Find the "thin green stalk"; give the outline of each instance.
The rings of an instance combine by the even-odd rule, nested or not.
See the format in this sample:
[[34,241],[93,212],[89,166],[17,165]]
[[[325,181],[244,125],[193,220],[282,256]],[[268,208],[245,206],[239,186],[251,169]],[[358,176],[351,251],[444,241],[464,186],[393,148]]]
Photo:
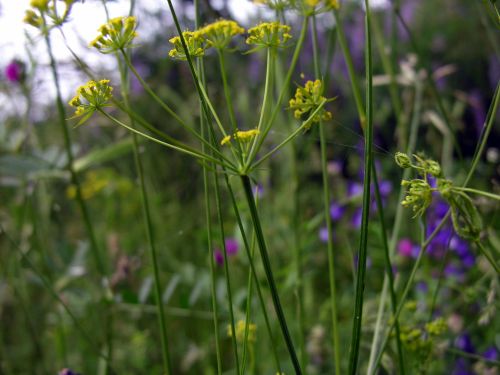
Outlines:
[[253,151],[250,155],[248,160],[252,162],[256,155],[259,151],[279,112],[280,112],[283,100],[288,93],[288,89],[291,79],[293,73],[302,49],[303,44],[306,36],[308,27],[309,17],[304,17],[303,22],[301,26],[301,32],[298,39],[292,58],[290,65],[287,72],[283,86],[274,108],[272,112],[263,129],[263,132],[259,136],[257,145]]
[[109,359],[106,355],[102,354],[98,348],[99,347],[90,335],[85,330],[75,315],[61,297],[58,292],[54,290],[49,279],[42,274],[35,266],[34,264],[28,256],[8,234],[0,222],[0,234],[3,234],[20,255],[23,261],[33,272],[40,280],[44,287],[51,295],[64,309],[72,321],[75,327],[80,333],[91,349],[97,356],[108,361]]
[[[330,305],[332,324],[332,344],[334,355],[334,362],[335,374],[340,375],[340,351],[337,309],[337,297],[335,281],[335,264],[332,231],[332,221],[329,208],[330,204],[330,193],[328,181],[327,153],[326,148],[326,139],[323,121],[318,123],[321,149],[322,182],[323,180],[323,198],[324,218],[326,222],[328,234],[327,246],[328,258],[329,279],[330,293]],[[321,75],[318,52],[318,40],[316,22],[316,18],[313,14],[311,24],[313,52],[313,59],[315,76],[318,80]]]
[[220,164],[220,160],[218,160],[206,154],[190,149],[186,147],[184,148],[165,142],[141,132],[134,128],[126,124],[109,114],[103,110],[100,110],[101,114],[117,124],[127,129],[133,133],[141,136],[168,148],[170,148],[192,156],[196,158],[206,162],[210,162]]
[[319,113],[324,106],[328,100],[323,100],[318,106],[301,125],[281,142],[258,160],[253,163],[248,169],[251,171],[255,169],[280,149],[286,145],[290,142],[297,136],[307,127],[311,125],[315,116]]
[[45,30],[44,37],[50,61],[50,66],[56,90],[56,102],[59,121],[63,135],[66,154],[68,161],[66,166],[70,174],[72,183],[75,187],[76,193],[76,200],[80,209],[84,222],[85,227],[91,244],[91,249],[97,269],[101,277],[106,277],[106,268],[102,260],[88,209],[83,197],[79,178],[74,168],[74,158],[72,148],[72,142],[66,119],[66,114],[62,98],[58,72],[56,62],[53,53],[49,33]]
[[208,142],[197,132],[190,126],[186,123],[162,100],[158,96],[149,86],[142,78],[136,70],[126,52],[127,51],[122,50],[122,55],[128,67],[139,81],[148,94],[168,113],[186,130],[204,144],[206,145],[214,151],[213,146]]
[[479,240],[474,242],[474,243],[478,248],[480,253],[487,259],[490,264],[494,269],[496,271],[497,275],[500,275],[500,267],[498,264],[498,260],[497,260],[492,256],[490,252],[486,250]]
[[[391,301],[392,312],[395,316],[397,303],[394,282],[394,277],[391,262],[390,250],[388,242],[387,233],[384,216],[384,209],[381,203],[382,202],[379,185],[374,183],[375,189],[377,209],[380,216],[381,230],[384,252],[384,256],[386,271],[389,283],[389,290]],[[405,365],[401,340],[399,321],[395,320],[396,341],[398,356],[398,362],[400,374],[405,375]],[[372,164],[373,171],[375,169],[374,164]]]
[[278,373],[282,372],[278,354],[277,353],[277,349],[271,327],[269,317],[267,313],[266,306],[255,267],[252,254],[250,250],[251,246],[249,245],[245,230],[239,210],[235,195],[226,172],[224,174],[225,181],[230,197],[233,208],[242,237],[247,258],[249,262],[253,278],[254,278],[261,307],[263,313],[266,326],[270,338],[273,357]]
[[[225,58],[223,49],[217,49],[218,56],[219,58],[219,62],[220,72],[223,84],[223,89],[228,111],[231,125],[234,134],[238,129],[235,116],[234,107],[232,100],[227,78],[227,73],[225,65]],[[236,146],[238,149],[237,155],[242,163],[243,161],[242,149],[239,142],[236,142]],[[204,84],[203,86],[204,90],[205,88]]]
[[[157,311],[162,347],[163,370],[166,375],[171,374],[171,363],[169,351],[169,347],[167,333],[167,327],[162,298],[161,285],[157,252],[154,238],[153,225],[151,217],[148,194],[145,182],[144,171],[142,161],[140,155],[137,134],[132,133],[134,160],[136,171],[139,181],[144,226],[146,234],[146,238],[153,266],[153,270],[155,297],[157,306]],[[129,89],[128,74],[117,54],[120,73],[121,83],[121,92],[125,108],[130,109],[128,87]],[[133,116],[129,116],[131,127],[135,129]]]
[[[217,374],[222,375],[222,367],[221,352],[219,336],[219,325],[218,318],[219,314],[218,309],[216,285],[216,278],[214,252],[213,246],[212,235],[211,204],[209,186],[208,167],[203,164],[203,179],[205,206],[205,211],[207,234],[207,243],[209,252],[209,256],[211,299],[213,313],[212,316],[214,326],[215,348],[216,352]],[[203,138],[209,143],[210,139],[205,114],[204,116],[201,100],[200,102],[200,132]],[[197,59],[197,65],[198,75],[201,77],[202,85],[205,86],[205,71],[203,59]],[[195,12],[195,27],[199,28],[201,23],[200,20],[200,13],[199,0],[194,0]],[[202,152],[206,154],[206,148],[205,143],[202,143]]]
[[358,254],[358,262],[354,314],[351,340],[349,360],[349,374],[355,375],[357,372],[361,335],[364,289],[368,240],[368,234],[369,214],[371,198],[370,192],[373,157],[373,152],[372,148],[373,144],[373,84],[371,32],[371,14],[369,0],[365,0],[365,22],[366,48],[365,53],[366,75],[366,116],[365,141],[364,174],[364,181],[362,215],[360,242]]
[[[372,341],[368,366],[368,373],[371,373],[374,362],[378,344],[383,326],[382,323],[389,285],[389,276],[385,273],[383,286],[378,309],[374,335]],[[416,145],[421,112],[423,88],[417,80],[415,83],[415,96],[413,108],[413,115],[410,126],[410,133],[406,150],[407,154],[413,154]],[[397,241],[400,231],[403,217],[404,209],[402,205],[398,203],[392,230],[391,237],[389,243],[389,257],[394,256]],[[404,169],[402,180],[408,180],[411,173],[411,169]],[[405,188],[400,186],[400,191],[398,197],[397,202],[401,202],[405,194]],[[393,304],[392,308],[394,313],[395,306]]]
[[[240,373],[241,375],[245,374],[246,368],[246,362],[248,346],[249,331],[251,310],[252,299],[253,287],[253,277],[251,269],[248,276],[247,287],[247,296],[245,318],[245,328],[243,344],[242,364]],[[252,239],[251,248],[250,252],[253,259],[255,250],[255,235],[253,232]]]
[[[392,318],[395,320],[398,319],[406,301],[408,295],[411,288],[423,255],[431,242],[442,228],[450,216],[450,211],[448,211],[441,221],[428,238],[424,242],[425,228],[422,229],[421,237],[421,247],[411,271],[398,305],[396,312]],[[372,371],[367,374],[374,375],[379,365],[386,346],[393,328],[394,328],[394,322],[390,324],[385,336],[380,346],[380,349],[374,362],[374,366]]]
[[365,128],[366,117],[361,95],[359,83],[354,69],[354,65],[352,59],[344,32],[341,18],[338,10],[333,10],[335,20],[337,27],[337,32],[338,38],[344,57],[347,66],[349,78],[350,78],[352,90],[357,110],[360,120],[360,124],[363,129]]
[[486,192],[487,191],[476,190],[478,189],[459,187],[453,187],[453,190],[459,190],[457,191],[467,192],[475,194],[484,196],[492,199],[499,200],[500,200],[500,195],[495,194]]
[[274,278],[264,236],[252,191],[250,179],[247,175],[242,175],[240,176],[244,189],[246,198],[250,211],[253,225],[256,235],[259,248],[271,294],[275,310],[291,359],[295,371],[297,375],[301,375],[302,373],[301,369],[289,331],[281,304]]
[[[268,106],[270,105],[272,89],[271,88],[272,77],[274,70],[274,64],[275,54],[269,47],[267,50],[265,83],[263,96],[263,100],[260,113],[259,120],[257,128],[261,132]],[[245,162],[245,166],[252,162],[251,158],[254,153],[257,143],[258,137],[255,137],[252,142],[252,145],[247,159]]]
[[221,199],[218,178],[218,174],[215,169],[213,173],[215,192],[215,201],[218,218],[224,261],[224,268],[226,287],[229,308],[230,320],[230,325],[232,334],[231,336],[235,359],[237,373],[240,373],[240,367],[236,335],[234,315],[232,293],[229,266],[225,241],[225,233],[221,203]]

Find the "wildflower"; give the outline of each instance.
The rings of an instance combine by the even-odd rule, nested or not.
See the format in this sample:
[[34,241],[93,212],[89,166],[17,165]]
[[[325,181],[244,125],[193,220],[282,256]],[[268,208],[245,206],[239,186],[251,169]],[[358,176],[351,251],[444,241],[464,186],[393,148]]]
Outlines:
[[99,35],[89,43],[90,47],[94,47],[100,52],[104,54],[108,54],[131,47],[133,41],[138,35],[136,31],[137,23],[136,18],[132,16],[126,17],[117,17],[112,19],[107,23],[99,27]]
[[343,205],[333,202],[330,206],[330,215],[333,221],[337,221],[341,220],[343,216],[345,211],[345,207]]
[[280,22],[264,22],[254,27],[247,30],[249,35],[245,42],[250,45],[255,45],[258,47],[252,51],[262,48],[277,48],[285,46],[287,41],[291,39],[292,35],[290,34],[291,28],[290,26],[281,24]]
[[440,317],[430,322],[425,324],[425,328],[427,332],[430,336],[438,336],[446,332],[447,328],[447,324],[444,318]]
[[[202,34],[198,31],[193,32],[191,31],[184,31],[182,35],[187,47],[188,54],[192,57],[199,57],[203,56],[206,48],[205,40]],[[175,36],[168,41],[175,47],[169,51],[169,56],[181,60],[185,60],[187,59],[185,50],[181,40],[180,36]]]
[[79,117],[84,116],[77,125],[78,126],[82,124],[96,111],[108,106],[106,104],[111,97],[113,88],[109,84],[109,80],[104,79],[99,81],[90,81],[77,89],[77,94],[69,101],[69,105],[76,108],[74,117]]
[[[246,323],[244,320],[240,320],[236,323],[235,330],[236,338],[238,342],[243,342],[245,338],[245,331]],[[248,326],[248,342],[255,342],[256,340],[256,328],[257,328],[255,324],[249,323]],[[227,333],[229,337],[232,337],[232,329],[231,325],[228,325],[227,329]]]
[[234,36],[238,35],[243,34],[245,30],[234,21],[222,19],[206,26],[199,30],[199,32],[203,37],[207,43],[207,47],[213,47],[218,49],[222,49],[226,48]]
[[215,249],[214,254],[214,259],[216,263],[216,264],[220,266],[224,264],[224,257],[221,250],[219,249]]
[[234,139],[238,140],[241,143],[247,143],[249,142],[259,134],[261,133],[258,129],[252,129],[250,130],[244,131],[238,130],[234,135]]
[[234,238],[229,237],[231,238],[225,238],[225,245],[226,251],[229,256],[232,256],[237,254],[239,250],[239,246],[238,241]]
[[[294,118],[300,119],[305,115],[309,115],[316,110],[319,105],[326,101],[330,101],[334,99],[327,100],[323,95],[324,89],[322,81],[318,79],[314,81],[307,81],[303,88],[301,85],[297,89],[294,97],[289,102],[289,109],[294,110]],[[305,127],[305,130],[311,129],[312,123],[330,120],[332,117],[332,113],[322,108],[314,117],[309,125]]]
[[[108,186],[110,181],[105,174],[94,171],[89,171],[86,175],[84,180],[81,185],[81,190],[82,198],[86,200],[91,198]],[[75,185],[71,185],[66,189],[66,194],[69,199],[75,199],[77,194],[76,187]]]
[[396,152],[395,157],[395,161],[398,166],[405,169],[411,167],[411,162],[410,158],[407,154],[400,152]]
[[223,146],[230,143],[231,139],[231,137],[232,136],[228,135],[226,136],[221,140],[220,144]]
[[405,207],[411,207],[415,213],[415,217],[423,215],[425,211],[432,201],[432,193],[431,188],[427,181],[420,179],[416,179],[409,181],[404,179],[401,184],[403,186],[408,187],[407,191],[407,195],[401,203]]
[[[68,20],[72,7],[76,0],[65,0],[65,9],[62,13],[56,9],[55,5],[49,6],[50,0],[31,0],[30,5],[31,9],[26,10],[23,22],[43,31],[45,34],[48,30],[47,26],[60,26]],[[46,19],[52,20],[52,25],[46,24]]]
[[78,374],[67,368],[62,369],[59,373],[59,375],[78,375]]
[[6,79],[10,82],[17,83],[21,83],[24,81],[25,77],[25,64],[22,62],[18,60],[13,60],[6,66],[5,71],[5,75]]

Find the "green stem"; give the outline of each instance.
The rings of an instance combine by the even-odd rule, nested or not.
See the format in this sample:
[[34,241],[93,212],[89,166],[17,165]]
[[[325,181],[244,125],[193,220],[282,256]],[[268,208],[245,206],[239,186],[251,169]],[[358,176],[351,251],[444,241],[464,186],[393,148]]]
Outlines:
[[[340,351],[337,308],[337,297],[335,281],[335,264],[332,231],[332,221],[329,208],[330,204],[330,193],[328,181],[328,177],[327,156],[325,131],[323,121],[319,120],[319,130],[321,153],[322,179],[323,183],[323,198],[324,218],[326,222],[328,234],[327,246],[329,275],[330,297],[330,305],[332,325],[332,344],[334,355],[334,362],[335,374],[340,375]],[[313,52],[314,72],[317,79],[321,76],[318,52],[318,40],[316,22],[316,18],[313,14],[311,24]]]
[[[207,232],[207,238],[209,254],[210,279],[211,281],[211,300],[213,313],[212,316],[214,326],[215,348],[216,352],[217,374],[222,375],[222,367],[221,352],[219,334],[219,324],[218,320],[219,314],[218,309],[216,285],[216,278],[214,252],[213,246],[212,235],[211,204],[209,186],[208,167],[203,164],[203,179],[205,206],[205,213]],[[200,132],[203,138],[209,143],[210,138],[205,115],[204,116],[201,100],[200,102]],[[198,74],[201,78],[203,87],[205,84],[205,71],[203,59],[197,59],[197,68]],[[201,23],[200,20],[200,11],[199,0],[194,0],[195,12],[195,27],[199,28]],[[206,149],[205,143],[202,143],[202,152],[206,152],[205,147]]]
[[484,196],[492,199],[499,200],[500,200],[500,195],[495,194],[486,192],[487,191],[483,191],[471,188],[459,187],[454,187],[451,189],[471,193]]
[[372,77],[373,73],[372,68],[371,22],[371,16],[369,0],[365,0],[365,18],[366,50],[365,54],[366,74],[366,113],[365,144],[364,173],[364,183],[360,245],[359,244],[356,288],[354,313],[349,360],[349,374],[354,375],[357,373],[358,362],[361,337],[361,331],[366,264],[368,241],[368,234],[369,214],[371,198],[370,192],[373,157],[373,103],[372,92],[373,88]]
[[277,353],[277,347],[273,336],[269,318],[266,310],[266,306],[256,271],[250,246],[247,237],[234,192],[226,172],[224,174],[225,182],[228,189],[234,211],[243,241],[245,250],[250,266],[253,278],[254,278],[261,307],[263,313],[266,326],[270,338],[273,357],[278,373],[282,372],[278,354]]
[[287,94],[292,75],[294,71],[307,33],[308,23],[309,17],[304,17],[303,22],[301,26],[301,32],[299,37],[297,43],[289,68],[286,75],[284,83],[279,96],[270,117],[266,123],[263,130],[262,134],[259,136],[259,140],[253,152],[249,157],[249,163],[251,163],[260,149],[278,114],[281,109],[282,102]]
[[192,156],[198,159],[208,162],[219,164],[222,162],[208,155],[189,148],[186,146],[181,147],[165,142],[141,132],[134,128],[126,124],[109,114],[103,110],[99,110],[103,115],[112,121],[134,133],[166,147],[173,149]]
[[500,275],[500,267],[498,264],[498,260],[497,260],[491,255],[489,251],[487,251],[481,243],[480,241],[474,241],[475,244],[478,248],[480,252],[488,261],[494,269],[496,271],[497,275]]
[[[259,120],[257,128],[261,132],[268,106],[272,97],[271,92],[272,94],[271,85],[272,77],[274,70],[274,52],[269,48],[267,49],[266,68],[265,85],[264,87],[263,100],[260,113]],[[251,163],[252,159],[251,159],[254,154],[257,143],[259,137],[255,137],[252,144],[248,157],[244,165],[248,165]]]
[[53,53],[49,34],[45,31],[44,36],[50,60],[50,66],[56,90],[56,102],[60,125],[62,130],[66,154],[68,160],[67,164],[67,168],[70,174],[72,183],[75,187],[76,193],[76,199],[83,218],[85,227],[89,237],[92,252],[97,269],[101,277],[106,277],[106,268],[101,258],[94,230],[90,216],[82,194],[81,185],[78,175],[74,168],[74,157],[72,149],[72,142],[66,119],[66,114],[62,98],[59,79],[59,76],[55,59]]
[[[157,307],[157,312],[160,329],[162,348],[163,370],[166,375],[171,375],[171,364],[167,334],[167,326],[165,318],[164,308],[162,298],[161,286],[157,253],[154,238],[153,226],[151,216],[148,196],[145,181],[143,165],[140,155],[137,135],[134,131],[132,135],[133,143],[133,150],[135,166],[139,181],[140,190],[144,224],[148,246],[153,266],[153,271],[155,296]],[[128,91],[129,85],[127,72],[117,54],[121,80],[122,96],[125,108],[130,109]],[[131,127],[135,129],[133,116],[129,116]]]
[[301,375],[302,373],[292,340],[289,331],[281,304],[274,278],[264,236],[252,191],[250,179],[247,175],[242,175],[240,176],[245,192],[246,199],[251,213],[253,226],[255,231],[259,248],[271,294],[274,306],[282,332],[284,338],[296,373],[297,375]]

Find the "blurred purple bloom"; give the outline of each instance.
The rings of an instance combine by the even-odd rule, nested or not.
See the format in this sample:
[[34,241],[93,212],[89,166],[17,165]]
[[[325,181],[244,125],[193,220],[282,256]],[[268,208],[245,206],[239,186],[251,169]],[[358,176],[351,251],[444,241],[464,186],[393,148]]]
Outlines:
[[455,363],[454,369],[453,370],[452,375],[475,375],[475,373],[470,370],[470,367],[467,361],[463,358],[459,358]]
[[457,279],[459,281],[463,281],[464,277],[464,271],[462,267],[459,267],[453,264],[447,264],[444,270],[444,274],[448,277],[453,277]]
[[422,281],[421,281],[417,283],[415,289],[416,287],[416,290],[422,293],[426,293],[428,290],[428,286],[426,282]]
[[321,227],[319,231],[319,238],[321,242],[326,243],[328,242],[328,228],[326,227]]
[[25,67],[24,63],[18,60],[13,60],[6,66],[5,71],[5,76],[8,81],[14,83],[18,83],[22,81],[24,79]]
[[77,374],[71,370],[67,368],[62,369],[59,373],[59,375],[79,375]]
[[[366,261],[366,265],[367,269],[369,269],[371,268],[373,263],[371,258],[368,256],[367,255]],[[356,269],[358,266],[359,256],[356,254],[354,257],[354,263]]]
[[483,353],[483,357],[488,360],[495,361],[497,361],[499,357],[499,352],[496,348],[495,346],[491,346],[484,352]]
[[252,190],[254,197],[262,197],[264,193],[264,189],[262,185],[260,184],[258,184],[254,186]]
[[472,113],[474,124],[476,128],[478,135],[479,135],[483,127],[483,125],[486,119],[486,112],[483,103],[483,97],[480,90],[476,88],[472,90],[469,96],[469,102],[471,106]]
[[347,193],[348,197],[351,197],[361,195],[363,194],[363,186],[361,183],[355,182],[349,182],[348,184]]
[[473,353],[476,351],[475,350],[470,337],[468,333],[463,333],[456,338],[454,345],[456,348],[462,351],[469,353]]
[[494,53],[490,56],[489,63],[489,72],[488,70],[489,81],[492,89],[494,89],[500,79],[500,67],[498,63],[497,62],[497,57]]
[[214,259],[216,263],[216,264],[220,266],[224,264],[224,257],[222,251],[219,249],[215,249],[214,254]]
[[454,250],[457,254],[457,255],[461,257],[465,256],[469,254],[469,244],[465,241],[457,236],[453,236],[450,241],[450,249]]
[[345,207],[337,203],[333,202],[330,206],[330,211],[331,219],[334,221],[339,221],[343,216],[345,211]]
[[382,197],[384,198],[388,197],[391,192],[393,187],[391,182],[387,180],[383,180],[379,182],[379,190]]
[[232,256],[237,254],[239,249],[239,245],[237,240],[234,238],[233,238],[230,237],[225,239],[225,245],[227,253],[228,256]]
[[399,254],[406,257],[410,257],[412,254],[413,244],[410,239],[406,238],[404,238],[399,241],[397,246],[397,250]]
[[362,208],[357,208],[353,214],[353,215],[351,219],[351,226],[356,229],[360,228],[362,223]]

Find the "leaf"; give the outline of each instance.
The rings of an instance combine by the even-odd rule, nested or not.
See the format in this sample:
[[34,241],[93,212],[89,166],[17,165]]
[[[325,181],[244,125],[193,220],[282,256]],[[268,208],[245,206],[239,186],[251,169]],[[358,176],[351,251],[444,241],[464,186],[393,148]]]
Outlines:
[[451,207],[452,221],[455,232],[462,238],[475,241],[479,239],[479,235],[482,228],[482,221],[479,213],[468,195],[462,192],[454,191],[452,195],[447,200]]
[[133,142],[132,137],[128,137],[107,147],[93,150],[85,155],[75,160],[74,165],[75,170],[78,172],[82,171],[93,165],[103,163],[112,160],[116,159],[131,152],[133,148]]

